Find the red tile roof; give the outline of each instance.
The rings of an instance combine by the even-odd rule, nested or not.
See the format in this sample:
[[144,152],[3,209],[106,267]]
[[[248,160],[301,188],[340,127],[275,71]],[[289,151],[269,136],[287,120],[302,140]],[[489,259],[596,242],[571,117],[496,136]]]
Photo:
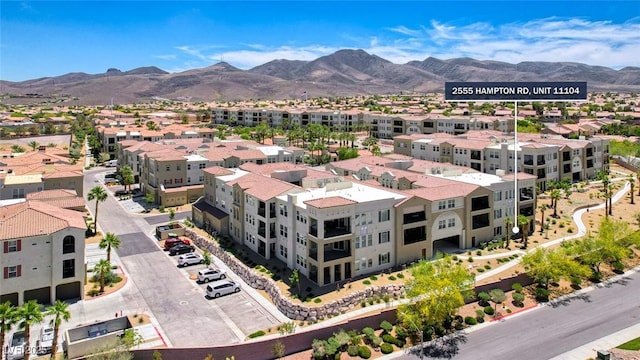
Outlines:
[[347,205],[356,204],[356,201],[352,200],[339,196],[328,197],[315,199],[305,201],[303,202],[309,206],[317,208],[326,208],[342,206]]
[[27,237],[51,234],[69,227],[84,229],[86,228],[83,213],[71,210],[64,209],[39,201],[26,201],[21,203],[0,207],[0,240],[9,240],[23,237]]

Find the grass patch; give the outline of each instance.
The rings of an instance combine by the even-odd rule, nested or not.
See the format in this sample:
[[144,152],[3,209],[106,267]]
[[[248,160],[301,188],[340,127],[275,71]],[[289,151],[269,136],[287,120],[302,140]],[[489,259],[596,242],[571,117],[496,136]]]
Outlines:
[[617,347],[619,349],[627,350],[636,351],[640,350],[640,337],[636,338]]

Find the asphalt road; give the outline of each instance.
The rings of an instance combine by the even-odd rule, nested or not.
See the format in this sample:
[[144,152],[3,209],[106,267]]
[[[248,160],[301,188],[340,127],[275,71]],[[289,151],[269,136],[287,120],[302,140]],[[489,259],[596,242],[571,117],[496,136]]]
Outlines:
[[[189,279],[189,272],[197,271],[198,266],[182,269],[176,268],[177,260],[160,249],[154,237],[155,225],[169,221],[168,214],[150,216],[141,214],[132,214],[125,211],[113,196],[109,196],[106,201],[99,204],[98,221],[103,231],[116,233],[121,238],[121,246],[116,251],[133,285],[121,291],[129,307],[141,311],[149,310],[157,320],[172,345],[176,347],[186,347],[229,344],[243,341],[246,335],[258,330],[274,326],[279,323],[262,306],[244,291],[213,300],[206,300],[204,287]],[[93,170],[85,172],[85,195],[92,187],[102,183],[96,181],[95,175],[105,170]],[[184,212],[176,214],[175,220],[191,215]],[[92,201],[87,204],[93,211],[96,204]],[[230,274],[231,279],[236,275]]]
[[[426,359],[448,358],[463,360],[490,359],[519,359],[536,360],[549,359],[593,341],[639,323],[640,319],[640,274],[635,273],[611,285],[593,290],[584,294],[575,296],[568,300],[510,317],[498,322],[448,341],[436,341],[426,348]],[[408,354],[397,357],[401,359],[416,359],[418,354]]]

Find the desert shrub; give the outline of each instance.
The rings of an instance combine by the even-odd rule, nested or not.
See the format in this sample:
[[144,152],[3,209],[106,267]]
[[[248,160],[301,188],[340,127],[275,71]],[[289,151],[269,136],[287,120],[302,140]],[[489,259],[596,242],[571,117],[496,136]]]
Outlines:
[[380,351],[384,354],[389,354],[393,352],[393,347],[391,344],[387,343],[382,343],[380,347]]
[[403,340],[407,338],[409,334],[405,328],[401,326],[397,326],[396,329],[396,338]]
[[361,358],[365,359],[369,359],[371,356],[371,351],[368,347],[364,346],[359,346],[358,349],[358,356]]
[[391,281],[395,281],[396,279],[396,277],[392,275],[390,276],[389,277],[390,282]]
[[466,316],[464,320],[465,323],[469,325],[476,325],[477,323],[477,319],[471,316]]
[[484,269],[488,270],[492,268],[490,264],[485,264],[484,267]]
[[547,289],[540,287],[535,289],[537,290],[536,291],[535,296],[537,301],[542,302],[547,302],[549,299],[549,292]]
[[247,336],[250,338],[256,338],[265,335],[265,332],[263,330],[259,330]]
[[362,329],[362,333],[368,337],[369,338],[373,338],[371,337],[375,336],[375,330],[373,328],[369,327],[366,327]]
[[312,301],[314,301],[314,303],[319,303],[323,300],[320,298],[316,298]]
[[393,325],[389,322],[385,320],[380,323],[380,328],[384,330],[384,331],[388,333],[389,331],[390,333],[393,328]]
[[371,285],[371,281],[368,280],[364,280],[363,283],[365,285]]
[[403,273],[398,273],[397,276],[398,278],[403,279],[404,277]]
[[486,272],[485,271],[485,269],[483,268],[479,268],[476,270],[480,273]]
[[620,261],[614,261],[611,265],[616,272],[620,272],[619,273],[624,271],[624,264]]
[[512,286],[512,290],[513,290],[517,293],[521,293],[523,288],[521,284],[519,283],[514,283]]
[[484,292],[480,292],[477,296],[479,305],[482,306],[488,306],[489,302],[489,301],[491,298],[491,297],[488,293]]
[[383,342],[395,345],[398,347],[403,347],[404,345],[404,341],[396,338],[389,334],[384,334],[382,337]]
[[517,306],[523,306],[524,298],[525,300],[525,295],[521,293],[515,292],[517,293],[513,293],[512,298],[513,296],[513,303]]
[[371,346],[374,348],[379,348],[380,346],[383,342],[382,338],[378,336],[374,336],[371,340]]
[[485,306],[483,310],[485,314],[486,314],[490,316],[494,314],[495,312],[494,308],[491,306]]
[[470,257],[472,256],[468,257],[467,261],[471,263],[474,261],[472,257]]
[[349,356],[353,357],[358,356],[358,346],[356,345],[351,345],[347,347],[347,352]]
[[373,281],[374,281],[378,280],[377,276],[373,275],[372,275],[368,278]]

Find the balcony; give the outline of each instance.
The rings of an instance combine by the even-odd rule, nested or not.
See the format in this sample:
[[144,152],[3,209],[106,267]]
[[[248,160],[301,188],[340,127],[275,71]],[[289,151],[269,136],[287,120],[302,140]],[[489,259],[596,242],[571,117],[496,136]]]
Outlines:
[[350,218],[341,218],[339,219],[330,220],[324,222],[324,237],[325,239],[333,237],[341,236],[351,234]]
[[403,215],[403,224],[407,224],[424,221],[426,220],[426,215],[424,211],[419,211],[421,212],[416,212]]
[[262,237],[262,238],[266,238],[266,227],[264,222],[260,221],[259,224],[258,231],[258,235]]
[[471,151],[470,156],[471,160],[482,160],[482,155],[480,151]]
[[472,199],[472,205],[471,209],[472,211],[476,211],[486,209],[490,208],[489,207],[489,200],[488,196],[484,196],[480,197],[477,197]]
[[324,244],[324,262],[327,262],[339,259],[346,258],[351,256],[351,245],[349,240],[345,240],[347,241],[342,241],[331,244]]

